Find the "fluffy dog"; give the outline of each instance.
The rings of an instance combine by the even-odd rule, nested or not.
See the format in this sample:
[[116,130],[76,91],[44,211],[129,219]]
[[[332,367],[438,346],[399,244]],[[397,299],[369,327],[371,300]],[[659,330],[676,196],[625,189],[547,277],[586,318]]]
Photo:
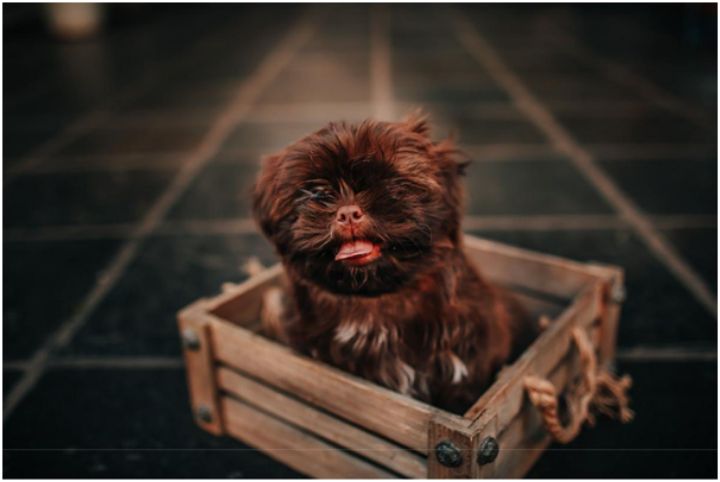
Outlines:
[[463,253],[460,225],[463,200],[460,178],[467,163],[459,161],[452,141],[432,142],[425,117],[414,115],[399,123],[366,121],[358,125],[334,122],[265,159],[254,188],[254,216],[281,258],[288,277],[290,295],[281,320],[268,330],[301,352],[405,394],[447,408],[472,401],[488,386],[497,370],[525,346],[536,330],[526,313],[507,293],[485,281]]

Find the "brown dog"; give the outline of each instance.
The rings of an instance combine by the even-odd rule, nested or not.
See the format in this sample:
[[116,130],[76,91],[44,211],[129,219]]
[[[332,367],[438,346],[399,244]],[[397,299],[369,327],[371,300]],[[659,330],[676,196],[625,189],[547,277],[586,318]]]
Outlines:
[[460,227],[462,192],[459,179],[466,164],[455,159],[456,150],[450,140],[435,143],[429,138],[427,121],[417,114],[400,123],[367,121],[357,126],[335,122],[265,159],[254,189],[254,214],[261,228],[277,249],[290,281],[291,300],[282,319],[282,334],[274,333],[297,350],[395,390],[446,408],[476,399],[500,367],[525,346],[536,330],[520,306],[501,290],[485,282],[463,253]]

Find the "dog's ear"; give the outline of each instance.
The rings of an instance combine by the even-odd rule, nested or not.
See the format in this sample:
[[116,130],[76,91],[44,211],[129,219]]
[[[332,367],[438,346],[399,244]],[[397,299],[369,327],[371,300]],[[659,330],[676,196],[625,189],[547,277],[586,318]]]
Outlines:
[[464,151],[456,147],[455,135],[451,134],[448,138],[434,144],[433,149],[435,155],[439,162],[445,166],[448,171],[458,176],[465,176],[467,167],[470,165],[471,161]]
[[279,245],[278,233],[281,229],[281,222],[288,217],[291,211],[292,193],[287,189],[283,189],[282,174],[285,151],[264,157],[261,162],[261,169],[253,187],[253,216],[264,234],[272,241]]
[[404,118],[403,123],[409,131],[422,135],[429,138],[430,132],[429,119],[427,114],[426,114],[419,109],[410,114]]
[[449,137],[444,140],[433,144],[432,152],[436,161],[441,167],[441,173],[444,185],[444,190],[443,194],[447,205],[452,207],[452,214],[448,216],[445,221],[447,237],[457,246],[461,237],[460,226],[460,221],[463,210],[464,202],[464,191],[461,183],[460,176],[464,175],[466,167],[468,166],[470,161],[464,153],[456,147],[453,137]]

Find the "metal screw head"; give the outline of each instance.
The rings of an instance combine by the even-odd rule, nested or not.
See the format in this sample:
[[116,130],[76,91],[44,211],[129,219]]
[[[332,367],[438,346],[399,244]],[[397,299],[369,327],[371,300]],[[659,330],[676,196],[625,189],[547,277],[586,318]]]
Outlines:
[[199,420],[205,423],[211,423],[213,420],[212,412],[208,406],[204,405],[200,405],[197,410],[196,415]]
[[435,446],[435,454],[438,461],[441,464],[447,467],[457,467],[463,464],[463,458],[459,449],[450,441],[442,441]]
[[198,350],[200,347],[200,339],[194,329],[187,328],[182,331],[182,340],[183,346],[187,349],[194,351]]
[[493,462],[496,458],[499,452],[499,445],[497,441],[494,437],[486,437],[481,443],[478,450],[477,459],[478,464],[483,465]]

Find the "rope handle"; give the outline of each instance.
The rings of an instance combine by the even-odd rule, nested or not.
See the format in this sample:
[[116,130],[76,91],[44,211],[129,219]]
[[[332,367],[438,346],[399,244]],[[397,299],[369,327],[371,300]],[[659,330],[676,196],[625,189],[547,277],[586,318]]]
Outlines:
[[565,444],[573,440],[581,430],[583,422],[587,420],[591,426],[596,422],[590,407],[609,416],[615,416],[625,423],[631,421],[634,415],[633,411],[628,407],[629,399],[626,394],[632,383],[631,378],[626,375],[618,379],[605,370],[598,372],[596,355],[592,344],[585,330],[576,326],[572,332],[572,338],[578,351],[582,368],[582,378],[577,395],[577,403],[568,403],[569,421],[565,426],[561,423],[558,411],[559,401],[556,389],[547,379],[535,376],[524,377],[524,385],[531,402],[540,412],[546,429],[555,441]]

